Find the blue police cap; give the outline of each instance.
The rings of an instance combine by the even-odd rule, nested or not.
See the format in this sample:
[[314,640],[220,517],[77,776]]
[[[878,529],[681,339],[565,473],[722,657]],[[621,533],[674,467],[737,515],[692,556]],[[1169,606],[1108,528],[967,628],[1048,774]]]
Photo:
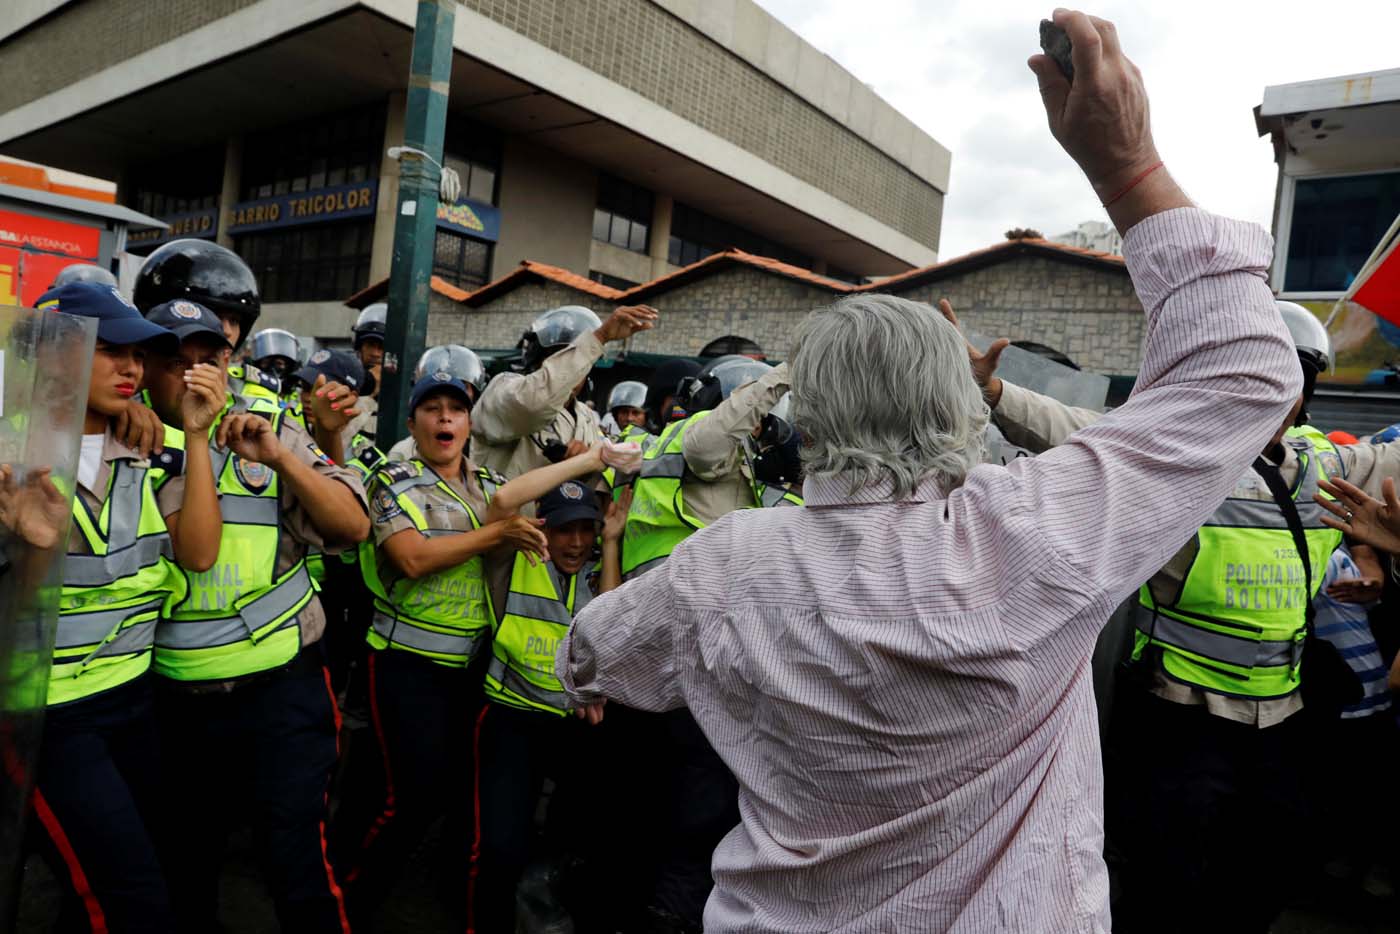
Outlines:
[[410,393],[410,414],[431,394],[439,392],[446,392],[457,396],[463,400],[470,409],[474,403],[474,395],[463,380],[454,378],[444,371],[439,371],[422,378],[415,383]]
[[35,308],[95,319],[98,323],[96,336],[103,342],[115,345],[150,343],[156,351],[173,354],[178,350],[179,340],[170,330],[148,321],[112,286],[82,281],[76,281],[51,289],[40,296]]
[[232,345],[227,341],[220,319],[210,310],[201,304],[183,299],[178,299],[154,306],[145,314],[147,320],[172,332],[182,341],[193,335],[210,335],[220,343],[231,349]]
[[314,386],[318,376],[324,375],[328,383],[335,382],[341,383],[357,393],[363,392],[366,385],[366,375],[363,365],[355,354],[342,350],[321,349],[312,354],[305,365],[293,374],[293,378],[303,382],[309,387]]
[[544,495],[538,502],[536,511],[537,517],[544,520],[546,527],[555,528],[583,519],[598,522],[604,518],[598,507],[597,498],[592,491],[577,481],[568,481]]

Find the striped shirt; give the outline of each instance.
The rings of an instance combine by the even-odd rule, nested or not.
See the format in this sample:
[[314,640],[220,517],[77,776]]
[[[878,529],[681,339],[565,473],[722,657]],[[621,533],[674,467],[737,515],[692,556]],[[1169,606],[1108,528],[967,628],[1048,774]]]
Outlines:
[[805,484],[806,508],[737,511],[692,536],[658,569],[594,601],[578,617],[557,658],[561,681],[582,700],[608,697],[645,710],[687,707],[739,781],[741,819],[712,856],[715,887],[705,911],[706,931],[992,931],[1085,932],[1109,930],[1108,879],[1102,856],[1102,777],[1090,658],[1097,634],[1112,612],[1204,522],[1283,420],[1302,383],[1295,354],[1265,281],[1272,245],[1263,230],[1189,208],[1148,217],[1127,234],[1124,256],[1148,317],[1142,371],[1130,401],[1039,457],[977,467],[950,496],[926,482],[908,499],[893,502],[888,484],[853,489],[844,478],[814,477]]
[[1340,716],[1345,719],[1365,717],[1390,709],[1391,699],[1387,684],[1389,667],[1383,659],[1369,622],[1368,604],[1349,603],[1338,600],[1328,594],[1327,589],[1338,580],[1357,578],[1362,576],[1344,544],[1331,553],[1321,589],[1313,603],[1315,614],[1314,624],[1316,635],[1331,643],[1359,678],[1363,688],[1363,699],[1358,703],[1343,709]]

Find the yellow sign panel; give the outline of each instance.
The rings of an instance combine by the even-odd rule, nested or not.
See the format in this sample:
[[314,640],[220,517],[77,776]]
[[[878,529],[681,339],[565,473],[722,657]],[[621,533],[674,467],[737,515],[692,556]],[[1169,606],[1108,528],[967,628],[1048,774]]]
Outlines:
[[[1322,377],[1322,382],[1355,385],[1384,385],[1384,373],[1392,366],[1400,367],[1400,328],[1382,320],[1366,309],[1351,302],[1345,302],[1329,328],[1336,360],[1336,371]],[[1325,324],[1333,309],[1335,300],[1292,300],[1314,313]]]

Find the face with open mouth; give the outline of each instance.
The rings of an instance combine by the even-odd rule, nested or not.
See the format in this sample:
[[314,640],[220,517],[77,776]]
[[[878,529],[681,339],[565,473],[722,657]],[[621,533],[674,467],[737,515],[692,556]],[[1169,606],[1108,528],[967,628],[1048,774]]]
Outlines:
[[593,551],[598,532],[597,522],[590,519],[580,519],[551,528],[546,526],[545,533],[548,541],[551,559],[557,568],[565,574],[576,574],[581,570]]
[[471,425],[468,403],[451,390],[432,394],[420,402],[409,418],[408,425],[421,458],[431,465],[452,468],[460,461],[470,437]]

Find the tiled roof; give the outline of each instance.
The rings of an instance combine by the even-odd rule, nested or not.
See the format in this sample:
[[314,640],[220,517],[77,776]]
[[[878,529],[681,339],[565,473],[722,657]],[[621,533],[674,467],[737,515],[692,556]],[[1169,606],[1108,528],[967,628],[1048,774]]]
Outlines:
[[749,266],[835,292],[847,292],[855,288],[851,284],[828,278],[799,267],[770,258],[748,253],[737,249],[731,249],[713,254],[695,263],[646,283],[636,286],[621,294],[625,301],[639,300],[698,279],[735,264]]
[[[389,281],[387,278],[370,285],[346,299],[344,304],[353,308],[361,309],[373,303],[387,300]],[[435,292],[457,302],[464,301],[471,293],[453,285],[438,276],[432,276],[430,280],[430,288]]]
[[617,301],[624,293],[619,290],[556,266],[525,259],[519,266],[503,277],[476,289],[460,301],[472,306],[477,306],[532,279],[543,279],[557,283],[608,301]]
[[[758,269],[835,293],[898,291],[903,288],[1026,255],[1038,255],[1127,272],[1122,256],[1080,248],[1043,239],[1007,240],[937,264],[907,271],[861,287],[826,277],[795,265],[734,249],[716,253],[688,266],[622,292],[557,266],[526,260],[508,274],[471,292],[453,286],[436,276],[430,281],[434,292],[474,308],[527,282],[541,279],[555,282],[610,302],[640,301],[739,264]],[[346,304],[357,309],[384,299],[389,288],[387,279],[370,286],[347,299]]]
[[1126,266],[1122,257],[1111,253],[1089,250],[1039,238],[1027,238],[1006,241],[936,264],[912,270],[858,287],[855,291],[886,292],[927,280],[933,281],[974,268],[995,264],[1018,255],[1040,255],[1109,267],[1126,272]]

